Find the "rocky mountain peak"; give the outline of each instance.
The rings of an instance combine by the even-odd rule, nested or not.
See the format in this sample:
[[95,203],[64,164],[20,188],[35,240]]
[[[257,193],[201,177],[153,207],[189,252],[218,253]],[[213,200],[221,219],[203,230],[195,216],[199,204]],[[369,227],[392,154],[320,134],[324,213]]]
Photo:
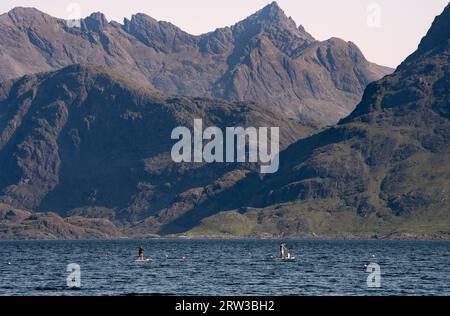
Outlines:
[[258,12],[255,14],[259,17],[263,19],[274,20],[283,20],[287,19],[287,17],[276,1],[275,1],[270,4],[266,6]]
[[296,25],[292,18],[289,18],[276,2],[272,2],[272,3],[263,8],[247,18],[242,23],[249,25],[255,25],[253,24],[262,25],[274,25],[278,26],[282,28],[297,29]]
[[100,12],[95,12],[91,14],[91,15],[84,19],[84,23],[87,29],[96,31],[100,31],[101,30],[109,24],[104,14]]
[[[413,111],[409,108],[408,113],[416,112],[424,116],[430,115],[427,111],[431,108],[444,115],[448,115],[448,100],[443,100],[448,92],[448,57],[450,54],[450,5],[448,5],[442,14],[435,19],[427,34],[422,40],[417,50],[404,61],[391,76],[388,76],[378,82],[374,82],[367,87],[363,96],[362,101],[356,108],[351,115],[341,120],[341,124],[344,124],[376,112],[387,109],[398,108],[406,108],[414,103]],[[423,109],[418,106],[419,100],[422,100]],[[389,86],[389,91],[386,91],[385,86]],[[430,96],[433,95],[434,103]]]
[[26,7],[16,7],[7,13],[0,16],[0,18],[9,18],[17,27],[22,28],[26,28],[32,26],[38,26],[43,24],[50,23],[54,18],[34,8]]
[[423,50],[422,51],[436,48],[438,46],[447,45],[450,38],[450,4],[448,4],[441,15],[437,16],[434,21],[430,29],[425,37],[424,37],[419,45],[419,50]]
[[313,36],[309,33],[306,30],[303,25],[299,25],[298,29],[300,33],[304,35],[307,38],[312,41],[314,41],[315,40]]
[[40,15],[44,14],[40,11],[34,8],[30,7],[16,7],[12,9],[7,13],[10,16],[22,16],[26,15],[27,16],[33,16]]
[[13,8],[6,14],[11,15],[17,14],[19,13],[30,10],[30,11],[35,10],[35,9],[27,7],[22,7],[18,6]]
[[158,21],[150,16],[149,16],[146,14],[142,13],[132,14],[131,20],[125,19],[125,24],[130,23],[137,25],[142,24],[149,24],[158,23]]
[[273,2],[242,21],[236,24],[232,28],[233,33],[238,42],[244,42],[242,41],[257,43],[264,41],[263,37],[267,38],[272,44],[285,54],[292,57],[296,55],[303,49],[316,40],[302,27],[298,28],[294,20],[286,15],[284,11],[280,8],[276,2]]
[[433,52],[438,52],[444,49],[449,47],[450,41],[450,5],[449,3],[442,13],[442,14],[436,17],[431,27],[427,33],[425,37],[423,37],[418,47],[417,51],[407,58],[405,62],[399,67],[402,68],[403,64],[407,64],[412,61],[428,53]]
[[175,51],[179,52],[181,50],[185,47],[191,47],[196,45],[195,37],[181,30],[181,29],[169,22],[159,21],[145,14],[139,13],[132,16],[131,20],[125,19],[123,27],[124,30],[138,39],[147,46],[153,48],[157,51],[167,53]]

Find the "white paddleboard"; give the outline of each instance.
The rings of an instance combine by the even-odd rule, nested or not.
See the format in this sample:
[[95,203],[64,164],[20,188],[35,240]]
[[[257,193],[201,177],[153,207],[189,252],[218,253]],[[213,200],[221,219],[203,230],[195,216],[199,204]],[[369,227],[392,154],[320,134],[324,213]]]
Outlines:
[[288,258],[280,259],[283,261],[287,261],[287,262],[291,261],[295,261],[297,259],[295,257],[292,257]]

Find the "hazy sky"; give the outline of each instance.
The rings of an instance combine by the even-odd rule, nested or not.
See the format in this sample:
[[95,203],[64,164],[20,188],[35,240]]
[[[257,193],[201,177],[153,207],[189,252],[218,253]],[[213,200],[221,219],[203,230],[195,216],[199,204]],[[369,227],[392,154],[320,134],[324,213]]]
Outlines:
[[[448,3],[449,0],[277,0],[280,7],[299,24],[303,25],[316,39],[324,40],[334,36],[355,42],[370,61],[389,66],[395,67],[411,53],[415,50],[420,40],[426,33],[436,15],[440,14]],[[130,18],[132,14],[140,12],[145,13],[159,20],[169,21],[192,34],[206,33],[220,27],[232,25],[272,2],[271,0],[57,0],[0,0],[0,13],[6,12],[16,6],[35,7],[42,11],[61,18],[70,18],[69,4],[77,3],[81,9],[81,17],[86,16],[95,11],[102,11],[109,20],[114,20],[122,23],[124,17]]]

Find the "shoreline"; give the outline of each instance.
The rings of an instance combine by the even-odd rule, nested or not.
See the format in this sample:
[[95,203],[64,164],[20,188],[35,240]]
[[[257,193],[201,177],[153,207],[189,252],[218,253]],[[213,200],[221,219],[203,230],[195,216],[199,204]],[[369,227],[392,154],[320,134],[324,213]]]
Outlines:
[[414,237],[401,237],[379,238],[337,237],[329,237],[325,236],[315,237],[297,237],[293,236],[279,237],[255,237],[233,236],[197,236],[193,237],[187,236],[170,236],[148,237],[115,238],[107,239],[109,238],[91,239],[54,239],[50,238],[46,239],[35,239],[31,238],[27,239],[0,239],[0,242],[22,242],[31,241],[29,242],[52,241],[98,241],[98,242],[105,241],[162,241],[237,241],[241,240],[256,241],[334,241],[338,242],[343,241],[366,241],[370,242],[381,241],[402,241],[437,242],[450,242],[450,236],[446,238],[440,237],[426,237],[422,238]]

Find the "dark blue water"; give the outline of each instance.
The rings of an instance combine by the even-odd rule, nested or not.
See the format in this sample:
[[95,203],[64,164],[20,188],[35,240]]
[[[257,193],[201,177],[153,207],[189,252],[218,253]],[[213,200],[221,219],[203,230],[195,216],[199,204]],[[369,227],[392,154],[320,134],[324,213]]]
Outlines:
[[[0,241],[0,295],[149,295],[156,294],[179,295],[450,295],[450,242],[386,241],[287,241],[297,258],[296,262],[267,261],[267,254],[277,254],[280,241],[256,240],[157,240],[135,241]],[[367,288],[368,273],[361,267],[364,262],[377,263],[381,269],[381,288]],[[81,266],[81,288],[75,291],[67,287],[67,266],[70,262]],[[154,261],[150,263],[140,263],[135,260],[138,245],[143,245],[147,253]],[[180,260],[185,255],[187,260]]]

